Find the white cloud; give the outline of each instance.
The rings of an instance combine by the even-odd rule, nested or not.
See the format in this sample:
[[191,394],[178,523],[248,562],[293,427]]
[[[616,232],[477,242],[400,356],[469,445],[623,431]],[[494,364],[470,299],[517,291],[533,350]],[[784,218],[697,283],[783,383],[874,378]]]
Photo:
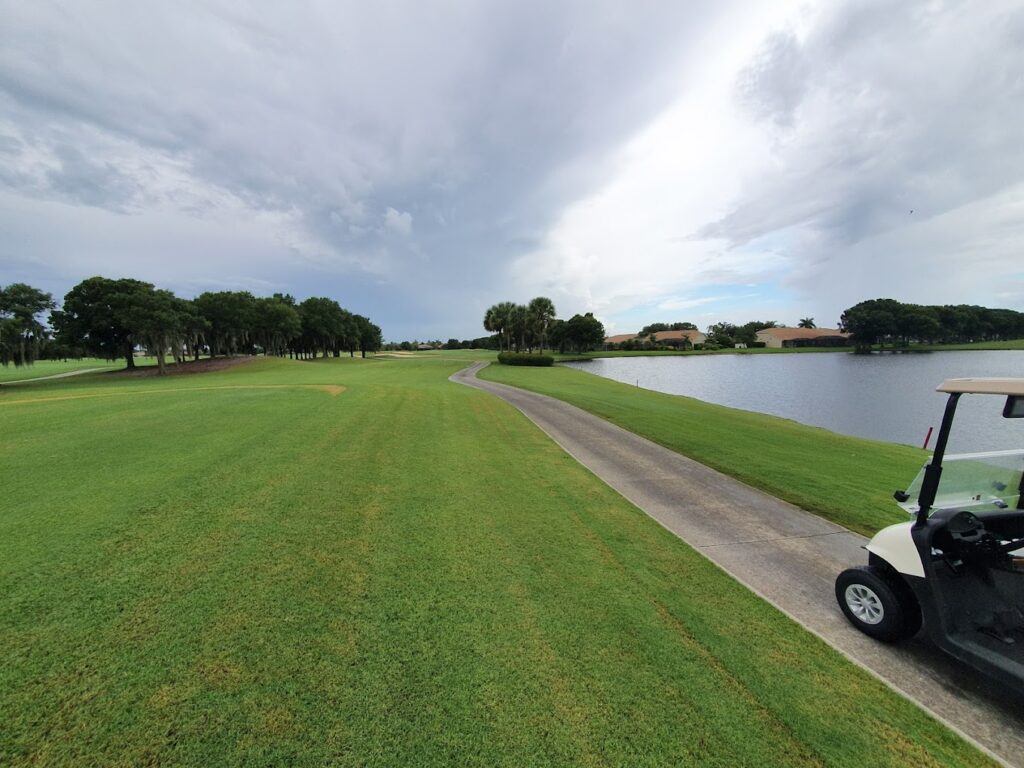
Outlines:
[[738,296],[727,295],[692,298],[674,297],[666,299],[658,303],[656,307],[658,310],[669,311],[676,311],[693,309],[707,305],[729,300],[755,298],[759,295],[755,293],[750,293]]
[[413,220],[410,212],[400,212],[392,207],[388,207],[385,213],[384,222],[387,229],[407,237],[412,234],[412,224]]
[[[924,293],[947,301],[993,303],[997,299],[977,285],[973,263],[986,262],[987,280],[1000,284],[1018,270],[1007,235],[1018,236],[1024,216],[1014,205],[1024,173],[1024,156],[1017,126],[1024,124],[1024,84],[1020,41],[1024,36],[1024,8],[1013,2],[901,4],[870,2],[827,7],[804,38],[772,36],[740,83],[743,102],[769,121],[760,125],[772,139],[772,163],[752,174],[728,213],[703,230],[737,246],[780,238],[794,267],[785,281],[801,299],[838,312],[851,302],[882,295],[929,302]],[[1000,237],[990,236],[992,220],[1001,220]]]
[[[177,286],[237,283],[306,295],[328,291],[381,321],[390,336],[478,336],[480,308],[502,300],[551,295],[563,316],[592,309],[611,326],[657,320],[834,317],[851,302],[876,295],[1024,306],[1013,243],[1021,240],[1024,101],[1020,40],[1024,39],[1024,10],[1014,1],[924,3],[789,1],[605,4],[580,1],[390,6],[349,1],[252,10],[231,0],[199,0],[184,7],[118,6],[87,0],[62,7],[0,0],[0,269],[61,294],[82,277],[109,269]],[[697,313],[693,318],[662,318],[666,312]]]
[[[664,312],[713,308],[719,319],[794,318],[809,313],[831,318],[859,300],[885,295],[905,300],[973,302],[1022,308],[1018,247],[1024,226],[1018,183],[1024,176],[1024,150],[1017,135],[1024,120],[1024,83],[1019,40],[1024,39],[1024,9],[1010,2],[909,4],[863,3],[749,7],[708,34],[707,44],[673,106],[623,148],[610,181],[567,208],[536,250],[515,265],[526,294],[533,287],[551,293],[567,306],[597,310],[609,323],[689,319],[663,316]],[[753,285],[755,296],[736,289]],[[984,278],[974,265],[985,264]]]
[[691,58],[701,64],[689,73],[674,104],[630,141],[617,156],[614,175],[606,185],[566,209],[539,248],[516,263],[514,273],[544,292],[555,294],[566,307],[594,310],[613,324],[615,315],[645,303],[653,307],[671,301],[699,306],[710,302],[691,295],[696,289],[710,285],[735,282],[746,283],[768,271],[784,268],[785,256],[769,248],[732,251],[724,243],[691,237],[704,223],[722,215],[741,190],[746,172],[763,164],[771,149],[767,138],[747,122],[732,97],[732,84],[759,41],[763,27],[785,8],[771,2],[741,15],[726,15]]
[[[465,297],[497,291],[504,266],[541,234],[564,204],[604,176],[606,155],[663,105],[681,54],[714,8],[711,2],[680,4],[655,2],[636,8],[579,1],[545,2],[386,6],[350,1],[250,8],[233,0],[198,0],[183,7],[118,6],[87,0],[60,8],[0,0],[0,110],[17,135],[0,138],[0,186],[16,199],[66,203],[142,216],[135,224],[154,223],[153,238],[160,236],[155,214],[221,221],[220,252],[206,248],[201,270],[209,280],[263,269],[251,278],[322,290],[321,269],[344,278],[334,290],[354,291],[362,273],[372,272],[391,289],[378,295],[377,316],[404,316],[418,302],[417,322],[444,332],[477,330]],[[73,281],[95,270],[80,256],[39,252],[39,238],[26,233],[21,241],[0,246],[0,257],[42,267],[39,279]],[[278,248],[278,263],[264,263],[229,245],[250,217],[279,216],[282,228],[266,233]],[[83,219],[50,205],[50,228],[84,227]],[[160,272],[152,262],[161,249],[136,243],[140,271]],[[237,212],[237,219],[212,217],[206,208]],[[83,228],[68,239],[84,243],[96,234]],[[0,230],[14,224],[0,210]]]

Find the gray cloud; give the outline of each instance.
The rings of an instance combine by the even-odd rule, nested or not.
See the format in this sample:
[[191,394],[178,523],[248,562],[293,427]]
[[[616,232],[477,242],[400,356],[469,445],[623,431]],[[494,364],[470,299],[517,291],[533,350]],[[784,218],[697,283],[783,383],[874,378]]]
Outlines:
[[[509,256],[538,235],[559,209],[607,172],[602,158],[664,105],[704,9],[649,1],[626,7],[600,3],[365,4],[243,5],[210,1],[179,6],[5,3],[0,41],[0,97],[10,121],[0,129],[0,155],[10,170],[0,180],[13,192],[44,200],[60,199],[119,212],[164,208],[206,218],[233,207],[278,214],[286,219],[294,262],[253,278],[323,285],[322,274],[384,278],[394,294],[408,295],[429,281],[491,294]],[[448,296],[429,309],[433,327],[467,326]],[[227,253],[206,262],[212,277],[232,273],[241,254]],[[379,317],[401,301],[379,307]],[[144,255],[131,266],[146,270]]]
[[811,73],[809,68],[810,62],[793,32],[779,32],[769,35],[756,59],[747,66],[741,74],[737,85],[740,97],[757,118],[769,118],[782,126],[792,125],[795,110],[804,98]]
[[93,160],[72,145],[62,144],[54,147],[54,154],[60,166],[46,173],[46,190],[54,196],[85,204],[119,211],[142,196],[142,189],[137,180],[119,170],[113,163]]
[[[720,4],[551,2],[276,4],[194,0],[172,5],[0,1],[0,282],[21,278],[61,294],[83,277],[99,272],[151,279],[184,294],[226,285],[307,295],[328,294],[381,322],[388,337],[477,335],[483,307],[502,298],[509,284],[546,291],[542,264],[535,280],[509,278],[509,266],[542,244],[563,212],[614,176],[620,149],[677,99],[680,86],[699,82],[702,63],[693,52],[726,13]],[[988,268],[1006,276],[1005,239],[1021,236],[1013,189],[1024,179],[1024,157],[1017,134],[1024,121],[1024,16],[1015,2],[896,4],[886,2],[826,3],[804,28],[764,29],[764,43],[733,84],[738,105],[771,137],[771,172],[722,167],[721,174],[748,177],[729,212],[700,230],[710,253],[769,245],[792,265],[777,278],[832,312],[854,291],[878,292],[855,265],[877,272],[898,260],[908,273],[927,271],[928,254],[947,243],[949,253],[986,254]],[[980,221],[1005,234],[998,244],[979,235]],[[726,282],[709,256],[705,282]],[[1005,278],[1000,293],[1019,297],[1019,280]],[[841,284],[846,293],[818,290],[821,283]]]

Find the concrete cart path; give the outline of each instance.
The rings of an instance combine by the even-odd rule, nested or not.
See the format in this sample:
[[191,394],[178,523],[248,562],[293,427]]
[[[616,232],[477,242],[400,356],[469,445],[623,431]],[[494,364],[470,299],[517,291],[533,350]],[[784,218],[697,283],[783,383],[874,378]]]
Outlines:
[[0,386],[5,386],[13,384],[19,384],[50,380],[70,377],[93,372],[107,370],[107,368],[89,368],[82,369],[39,377],[9,381],[0,382]]
[[751,487],[560,400],[476,378],[476,373],[487,363],[477,363],[451,376],[453,381],[497,395],[520,410],[560,446],[620,494],[765,599],[946,724],[1008,765],[1024,767],[1024,700],[954,661],[921,638],[894,647],[876,642],[851,627],[836,605],[833,588],[835,576],[846,567],[866,564],[865,538]]

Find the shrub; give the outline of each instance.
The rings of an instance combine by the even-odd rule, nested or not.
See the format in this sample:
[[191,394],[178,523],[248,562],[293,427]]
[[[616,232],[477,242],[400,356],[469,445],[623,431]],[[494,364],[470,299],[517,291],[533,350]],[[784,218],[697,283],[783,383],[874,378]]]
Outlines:
[[552,366],[554,362],[554,358],[549,355],[536,354],[512,352],[501,352],[498,356],[498,362],[507,365],[532,366],[539,366],[543,367]]

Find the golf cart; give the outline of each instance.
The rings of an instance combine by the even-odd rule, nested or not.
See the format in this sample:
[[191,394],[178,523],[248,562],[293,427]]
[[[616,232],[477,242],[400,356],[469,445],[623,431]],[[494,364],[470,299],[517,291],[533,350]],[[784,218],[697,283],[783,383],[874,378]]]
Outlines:
[[936,389],[949,395],[933,456],[907,490],[893,494],[900,506],[914,517],[913,521],[889,526],[875,535],[867,545],[869,565],[845,570],[836,579],[835,592],[840,608],[853,625],[866,634],[882,641],[896,642],[916,635],[923,621],[927,634],[939,648],[982,672],[998,678],[1020,693],[1024,690],[1024,449],[944,456],[957,404],[963,394],[999,395],[1006,399],[1002,414],[1005,418],[1024,418],[1024,379],[978,379],[949,379]]

